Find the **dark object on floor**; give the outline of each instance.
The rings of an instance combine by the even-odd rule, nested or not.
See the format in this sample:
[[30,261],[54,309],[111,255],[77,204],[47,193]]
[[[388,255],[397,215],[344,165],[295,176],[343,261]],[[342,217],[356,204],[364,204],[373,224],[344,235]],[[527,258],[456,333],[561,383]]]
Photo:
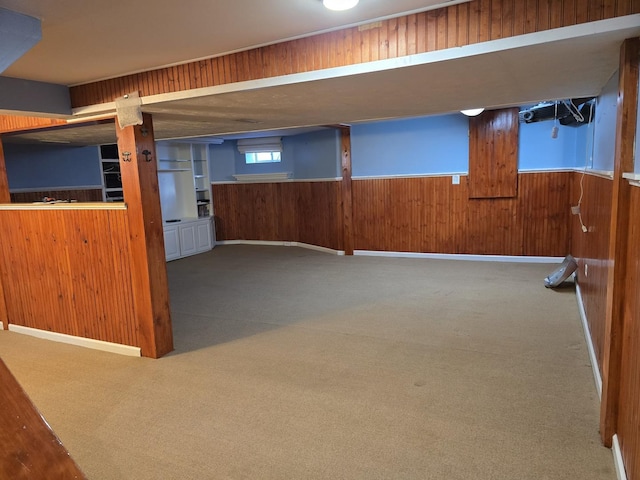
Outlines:
[[553,288],[557,287],[561,284],[570,276],[577,270],[578,265],[575,259],[571,255],[567,255],[559,268],[552,273],[552,274],[545,278],[545,287],[549,288]]

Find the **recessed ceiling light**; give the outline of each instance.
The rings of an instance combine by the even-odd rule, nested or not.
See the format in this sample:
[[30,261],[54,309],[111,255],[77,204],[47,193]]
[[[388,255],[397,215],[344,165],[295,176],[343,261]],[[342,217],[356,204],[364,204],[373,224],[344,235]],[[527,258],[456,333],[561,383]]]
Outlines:
[[323,0],[323,5],[328,9],[336,11],[348,10],[356,6],[359,0]]
[[461,110],[461,113],[467,116],[476,116],[480,114],[484,111],[484,108],[477,108],[475,109]]

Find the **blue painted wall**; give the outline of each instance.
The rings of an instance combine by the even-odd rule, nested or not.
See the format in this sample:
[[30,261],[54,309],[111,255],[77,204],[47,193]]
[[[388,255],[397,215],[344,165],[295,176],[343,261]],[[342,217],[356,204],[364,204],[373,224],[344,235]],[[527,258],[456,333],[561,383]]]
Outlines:
[[294,178],[299,179],[333,178],[341,176],[340,138],[339,130],[334,129],[328,129],[307,134],[285,137],[283,139],[284,156],[291,156],[294,160]]
[[95,186],[101,188],[101,176],[99,158],[99,150],[97,146],[85,147],[75,147],[52,145],[24,145],[5,143],[4,148],[8,180],[10,190],[17,189],[30,189],[68,187]]
[[580,131],[586,131],[588,127],[584,125],[579,127],[562,126],[558,122],[558,134],[556,139],[551,137],[554,120],[520,124],[519,145],[519,159],[518,166],[519,170],[561,169],[566,168],[572,168],[583,165],[584,142],[586,138]]
[[618,72],[616,72],[607,83],[598,99],[596,106],[595,121],[595,133],[593,141],[593,169],[609,171],[613,170],[614,165],[615,147],[615,138],[617,107],[618,81]]
[[234,181],[233,175],[237,172],[235,171],[236,159],[236,155],[240,155],[236,147],[236,142],[232,141],[226,141],[221,144],[210,145],[209,149],[210,167],[209,169],[211,181]]
[[288,172],[292,173],[292,177],[296,179],[334,178],[340,175],[340,167],[339,136],[336,129],[324,129],[319,131],[299,135],[282,137],[283,150],[282,155],[282,161],[278,163],[254,164],[246,165],[244,155],[238,152],[236,141],[226,141],[219,145],[210,145],[210,169],[212,181],[235,181],[233,174],[255,174]]
[[460,114],[449,115],[415,118],[354,125],[351,131],[352,161],[352,173],[353,177],[392,175],[405,175],[435,173],[468,173],[468,153],[469,149],[468,130],[468,118]]

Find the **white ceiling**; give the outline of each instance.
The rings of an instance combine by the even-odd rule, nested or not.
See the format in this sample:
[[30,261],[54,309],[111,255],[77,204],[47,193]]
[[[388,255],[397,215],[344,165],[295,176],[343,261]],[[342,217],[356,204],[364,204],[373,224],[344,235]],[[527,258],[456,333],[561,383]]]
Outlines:
[[[271,130],[449,113],[474,106],[497,108],[554,99],[598,95],[617,68],[620,45],[624,39],[640,35],[640,14],[397,59],[352,66],[143,98],[143,111],[153,114],[156,139],[216,135],[227,138],[253,132],[258,135]],[[0,6],[43,17],[43,41],[4,74],[44,81],[74,83],[131,72],[258,45],[329,28],[371,20],[396,13],[425,9],[438,1],[361,0],[358,8],[351,12],[333,13],[323,10],[320,0],[183,0],[178,9],[168,0],[91,0],[30,0],[0,0]],[[113,126],[103,124],[82,129],[22,135],[24,140],[108,143],[115,141]],[[77,116],[115,113],[114,103],[75,111]],[[148,14],[145,20],[134,18],[141,13]]]

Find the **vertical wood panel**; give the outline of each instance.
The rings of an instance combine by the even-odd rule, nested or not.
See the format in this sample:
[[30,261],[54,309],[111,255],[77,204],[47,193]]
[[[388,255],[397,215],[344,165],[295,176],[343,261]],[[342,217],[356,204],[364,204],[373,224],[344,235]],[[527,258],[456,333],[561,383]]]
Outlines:
[[[625,289],[624,328],[621,367],[621,379],[619,403],[620,407],[617,425],[623,458],[627,474],[627,478],[632,479],[640,478],[640,400],[640,334],[640,247],[640,224],[636,222],[631,222],[627,243],[628,252],[627,259],[627,273]],[[631,190],[629,209],[631,218],[640,218],[640,188],[635,187]]]
[[[552,175],[545,173],[532,173],[519,176],[519,214],[523,220],[523,254],[534,256],[552,256],[563,257],[571,252],[571,237],[570,200],[572,173],[565,172]],[[550,243],[548,238],[555,238],[556,242]]]
[[502,0],[491,0],[489,32],[489,38],[493,40],[496,39],[502,38],[502,31],[503,9],[501,8],[503,4]]
[[[409,251],[431,253],[454,253],[520,255],[563,256],[568,253],[570,233],[569,229],[560,225],[569,210],[569,188],[570,174],[560,172],[519,175],[524,183],[518,199],[469,200],[466,182],[453,186],[450,177],[437,177],[357,180],[353,182],[355,250]],[[530,237],[538,232],[545,232],[545,236],[535,239]],[[535,202],[536,206],[523,207],[525,202]]]
[[418,14],[383,20],[380,27],[359,31],[356,27],[253,49],[241,52],[123,77],[72,87],[70,91],[73,107],[110,102],[117,97],[133,91],[140,91],[144,95],[173,92],[187,89],[218,85],[250,79],[257,79],[347,65],[465,45],[502,38],[640,12],[640,0],[473,0],[468,3],[446,7]]
[[[602,376],[602,369],[606,316],[606,292],[611,203],[612,193],[612,183],[611,179],[590,175],[583,175],[579,173],[572,174],[571,204],[576,206],[582,190],[584,192],[581,208],[583,221],[590,231],[583,232],[577,216],[572,216],[571,253],[578,261],[577,279],[580,287],[592,341],[598,362],[598,367]],[[588,275],[585,275],[585,265],[588,265]]]
[[215,209],[216,235],[217,240],[254,240],[277,241],[297,241],[339,250],[343,250],[342,229],[342,221],[341,186],[340,182],[306,182],[227,184],[216,184],[212,186]]
[[469,119],[470,136],[469,141],[469,192],[470,198],[502,198],[515,197],[517,192],[518,133],[519,129],[518,108],[488,111]]
[[[450,177],[437,177],[356,180],[352,182],[354,250],[369,250],[449,253],[558,256],[566,256],[571,232],[561,225],[570,209],[569,189],[570,173],[549,173],[521,174],[521,198],[500,200],[469,200],[465,179],[458,185],[452,185]],[[297,241],[346,251],[342,239],[343,225],[342,220],[341,185],[337,182],[292,182],[277,184],[213,184],[217,240],[250,240]]]
[[127,224],[127,212],[123,210],[53,210],[0,211],[0,222],[3,226],[3,240],[0,244],[0,281],[5,287],[7,316],[10,323],[33,328],[139,347],[136,322],[131,293],[129,235]]
[[624,40],[620,51],[619,76],[616,127],[614,172],[608,261],[609,267],[607,285],[607,310],[603,364],[603,383],[600,426],[602,441],[607,446],[611,446],[613,436],[616,432],[619,404],[621,356],[622,352],[624,305],[626,278],[627,243],[630,221],[629,210],[631,185],[622,177],[624,172],[631,172],[634,168],[634,154],[638,96],[640,43],[640,38]]
[[11,202],[8,179],[5,160],[4,152],[2,140],[0,138],[0,203],[9,203]]

